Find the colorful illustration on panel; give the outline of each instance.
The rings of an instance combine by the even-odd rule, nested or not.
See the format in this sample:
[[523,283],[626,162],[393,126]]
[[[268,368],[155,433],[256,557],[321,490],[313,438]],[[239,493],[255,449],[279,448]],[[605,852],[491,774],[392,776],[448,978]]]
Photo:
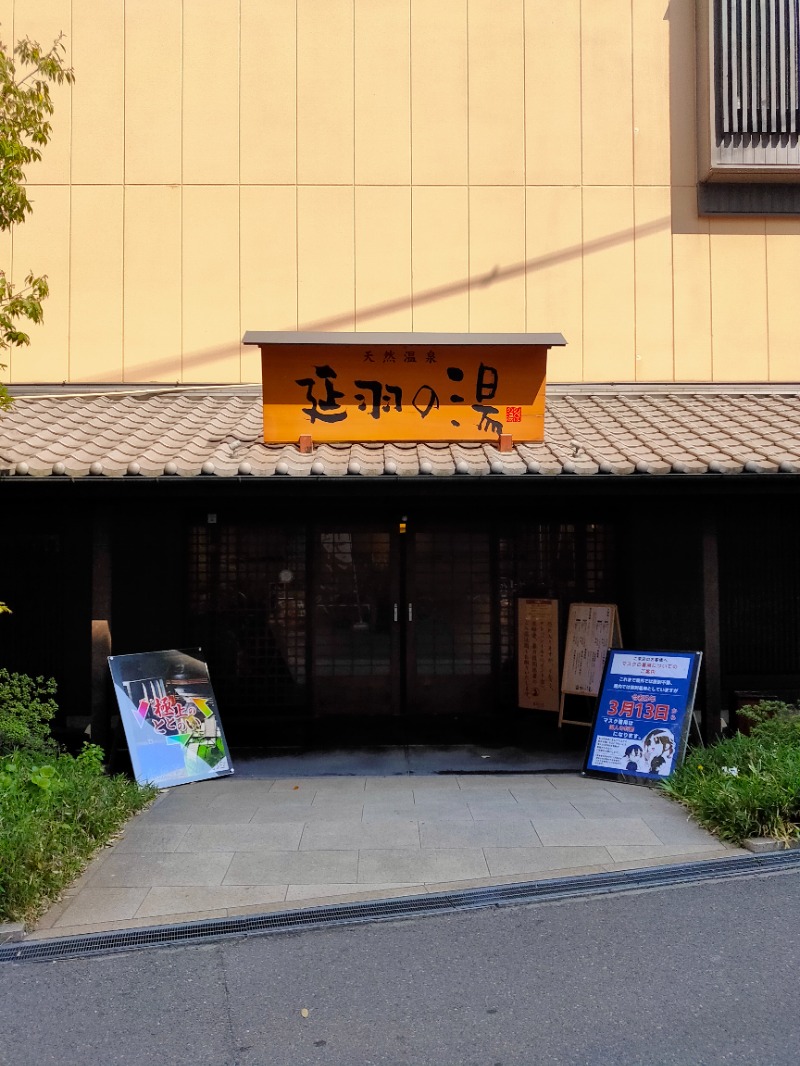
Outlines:
[[180,651],[175,649],[109,657],[109,664],[135,777],[141,783],[150,782],[161,788],[233,773],[206,664],[199,649]]

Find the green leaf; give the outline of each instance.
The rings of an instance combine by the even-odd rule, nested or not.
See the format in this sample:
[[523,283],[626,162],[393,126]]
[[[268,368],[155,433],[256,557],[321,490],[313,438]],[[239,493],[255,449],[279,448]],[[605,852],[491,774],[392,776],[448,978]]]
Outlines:
[[[58,35],[48,49],[27,37],[18,41],[11,51],[0,41],[0,230],[8,230],[23,223],[32,210],[26,187],[26,168],[42,158],[42,149],[50,140],[52,129],[50,118],[54,111],[50,85],[74,82],[74,70],[66,65],[63,33]],[[5,272],[0,268],[0,351],[30,344],[30,336],[16,324],[16,320],[25,319],[36,324],[43,320],[43,301],[49,293],[46,277],[28,273],[22,290],[16,291]],[[10,405],[11,399],[6,388],[0,383],[0,410]]]

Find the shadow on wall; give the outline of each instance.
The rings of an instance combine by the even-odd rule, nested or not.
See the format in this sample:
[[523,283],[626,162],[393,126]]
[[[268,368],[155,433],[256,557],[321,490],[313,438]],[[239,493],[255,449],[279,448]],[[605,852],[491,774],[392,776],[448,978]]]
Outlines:
[[[496,266],[490,272],[470,277],[395,300],[388,301],[341,315],[295,325],[285,325],[282,329],[315,332],[334,331],[351,327],[355,318],[360,327],[373,319],[395,311],[430,303],[473,289],[485,287],[504,280],[540,270],[595,253],[668,229],[671,223],[669,216],[642,225],[633,230],[629,228],[596,240],[567,247],[557,252],[533,258],[504,267]],[[240,343],[216,346],[182,355],[183,369],[196,371],[207,364],[217,362],[221,357],[240,354]],[[149,373],[154,381],[174,368],[175,360],[161,360],[141,365],[137,369],[139,373]],[[254,323],[251,328],[256,329],[262,328],[260,323]]]

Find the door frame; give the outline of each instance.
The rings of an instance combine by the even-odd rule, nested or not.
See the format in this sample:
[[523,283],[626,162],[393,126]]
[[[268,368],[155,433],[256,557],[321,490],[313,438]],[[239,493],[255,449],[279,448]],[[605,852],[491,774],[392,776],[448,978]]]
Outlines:
[[[309,527],[308,642],[308,669],[311,717],[316,720],[338,716],[408,719],[443,716],[486,717],[494,711],[497,701],[499,610],[497,599],[496,538],[490,523],[449,523],[423,519],[418,527],[406,522],[316,522]],[[422,620],[417,613],[421,579],[417,567],[418,535],[463,536],[485,537],[485,566],[484,575],[488,671],[473,675],[452,669],[430,679],[428,694],[419,674],[415,626]],[[371,534],[386,534],[388,558],[386,582],[380,594],[387,595],[378,624],[384,626],[384,611],[392,612],[388,622],[388,674],[368,675],[357,669],[353,674],[341,673],[330,663],[322,673],[318,668],[325,647],[323,640],[333,641],[330,633],[321,629],[320,603],[323,564],[321,538],[325,535],[365,536]],[[369,675],[373,702],[367,690],[365,702],[352,698],[357,684]],[[365,590],[370,579],[354,565],[354,579]],[[471,706],[441,700],[448,693],[459,693]],[[459,619],[444,619],[456,629],[463,616]],[[375,676],[387,678],[384,686],[375,683]],[[475,615],[470,612],[466,617],[471,623]],[[442,622],[434,616],[434,625]]]

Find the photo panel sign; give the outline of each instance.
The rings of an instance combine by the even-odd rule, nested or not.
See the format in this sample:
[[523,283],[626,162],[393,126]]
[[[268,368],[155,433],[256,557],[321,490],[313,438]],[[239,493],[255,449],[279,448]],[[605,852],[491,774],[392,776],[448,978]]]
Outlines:
[[183,651],[173,649],[141,653],[111,656],[108,660],[135,777],[140,784],[150,783],[162,788],[232,774],[233,770],[206,664],[199,648]]

